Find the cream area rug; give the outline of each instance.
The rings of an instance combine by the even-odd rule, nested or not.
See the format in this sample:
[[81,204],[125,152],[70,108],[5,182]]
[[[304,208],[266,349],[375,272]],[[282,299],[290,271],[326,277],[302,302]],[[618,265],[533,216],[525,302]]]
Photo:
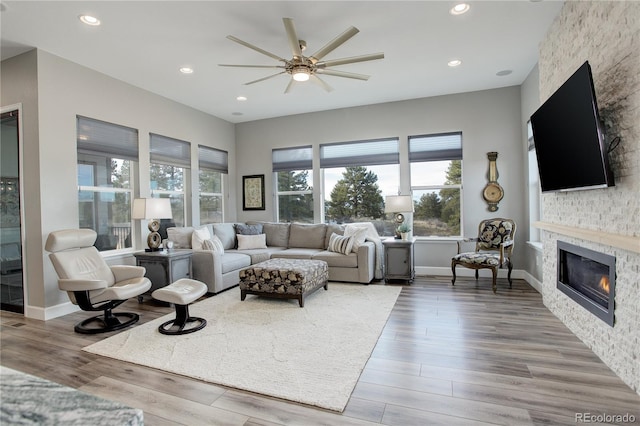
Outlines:
[[156,328],[176,315],[171,314],[125,331],[84,348],[85,351],[190,377],[213,383],[320,407],[336,411],[343,411],[394,305],[401,287],[378,285],[361,285],[329,282],[328,292],[321,288],[306,299],[304,308],[299,307],[297,300],[271,299],[249,295],[244,302],[240,302],[240,292],[237,287],[190,306],[190,315],[207,319],[207,326],[200,331],[180,336],[161,335]]

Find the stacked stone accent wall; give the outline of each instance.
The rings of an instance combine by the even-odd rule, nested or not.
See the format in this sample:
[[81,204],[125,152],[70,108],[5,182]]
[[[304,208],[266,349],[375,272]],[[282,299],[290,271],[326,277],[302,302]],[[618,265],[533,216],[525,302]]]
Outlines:
[[[542,103],[586,60],[591,64],[596,94],[608,141],[620,136],[620,144],[609,156],[614,171],[616,184],[614,188],[545,194],[542,198],[544,222],[640,238],[640,2],[594,1],[567,1],[540,46],[540,94]],[[640,254],[543,230],[543,279],[542,292],[545,305],[559,318],[619,376],[634,390],[640,394]],[[557,261],[557,239],[615,256],[616,264],[615,327],[610,327],[556,289]]]

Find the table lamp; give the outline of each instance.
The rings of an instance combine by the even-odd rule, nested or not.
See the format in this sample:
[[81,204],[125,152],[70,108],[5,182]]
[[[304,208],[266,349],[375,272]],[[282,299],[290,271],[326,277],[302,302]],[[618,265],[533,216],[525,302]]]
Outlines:
[[395,196],[385,196],[385,213],[391,213],[395,214],[396,229],[395,234],[396,234],[395,238],[400,240],[401,236],[397,230],[397,227],[404,222],[405,218],[403,213],[410,212],[414,212],[414,206],[412,197],[409,195],[399,195]]
[[144,251],[158,251],[162,250],[161,246],[162,238],[158,232],[160,228],[160,219],[172,219],[172,214],[170,200],[169,198],[141,198],[134,199],[132,209],[132,219],[149,219],[148,228],[150,232],[147,239],[148,248]]

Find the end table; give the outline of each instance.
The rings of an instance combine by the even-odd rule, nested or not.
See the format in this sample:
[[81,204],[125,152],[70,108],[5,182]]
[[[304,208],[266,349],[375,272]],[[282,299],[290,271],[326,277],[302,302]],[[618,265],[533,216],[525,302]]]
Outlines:
[[388,238],[382,241],[384,248],[385,282],[392,280],[404,280],[412,283],[415,277],[414,258],[414,247],[415,237],[407,240]]
[[[142,266],[146,268],[145,276],[150,279],[152,286],[150,290],[144,294],[150,294],[155,290],[166,286],[182,278],[190,278],[192,274],[192,267],[191,258],[192,254],[191,250],[163,250],[165,251],[145,252],[138,252],[134,254],[137,266]],[[142,303],[142,296],[138,296],[138,301]]]

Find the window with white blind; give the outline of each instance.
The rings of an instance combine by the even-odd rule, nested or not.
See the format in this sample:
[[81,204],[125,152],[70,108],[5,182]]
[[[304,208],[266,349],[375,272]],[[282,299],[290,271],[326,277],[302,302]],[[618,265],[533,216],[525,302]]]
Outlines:
[[312,146],[303,146],[290,148],[276,149],[272,150],[272,167],[277,184],[276,199],[278,216],[277,221],[284,222],[314,223],[313,199]]
[[228,152],[200,145],[198,147],[199,175],[199,196],[200,224],[220,223],[224,221],[224,215],[223,176],[228,174]]
[[413,235],[428,237],[449,237],[461,235],[462,152],[462,136],[461,132],[414,136],[409,136],[409,152],[411,187],[415,211],[413,217]]
[[120,250],[132,248],[131,231],[132,227],[131,212],[131,205],[135,183],[134,179],[138,158],[138,131],[131,128],[77,115],[77,165],[79,228],[92,229],[98,234],[95,244],[99,251]]
[[391,220],[385,220],[384,207],[384,197],[388,195],[397,195],[400,186],[399,167],[399,138],[386,138],[382,139],[324,144],[320,145],[320,166],[322,170],[324,189],[324,215],[326,223],[344,223],[366,221],[373,222],[380,235],[393,235],[395,226]]
[[171,203],[173,217],[172,222],[177,226],[187,226],[187,211],[186,196],[189,184],[189,175],[191,158],[189,142],[150,133],[150,181],[152,197],[169,198]]

